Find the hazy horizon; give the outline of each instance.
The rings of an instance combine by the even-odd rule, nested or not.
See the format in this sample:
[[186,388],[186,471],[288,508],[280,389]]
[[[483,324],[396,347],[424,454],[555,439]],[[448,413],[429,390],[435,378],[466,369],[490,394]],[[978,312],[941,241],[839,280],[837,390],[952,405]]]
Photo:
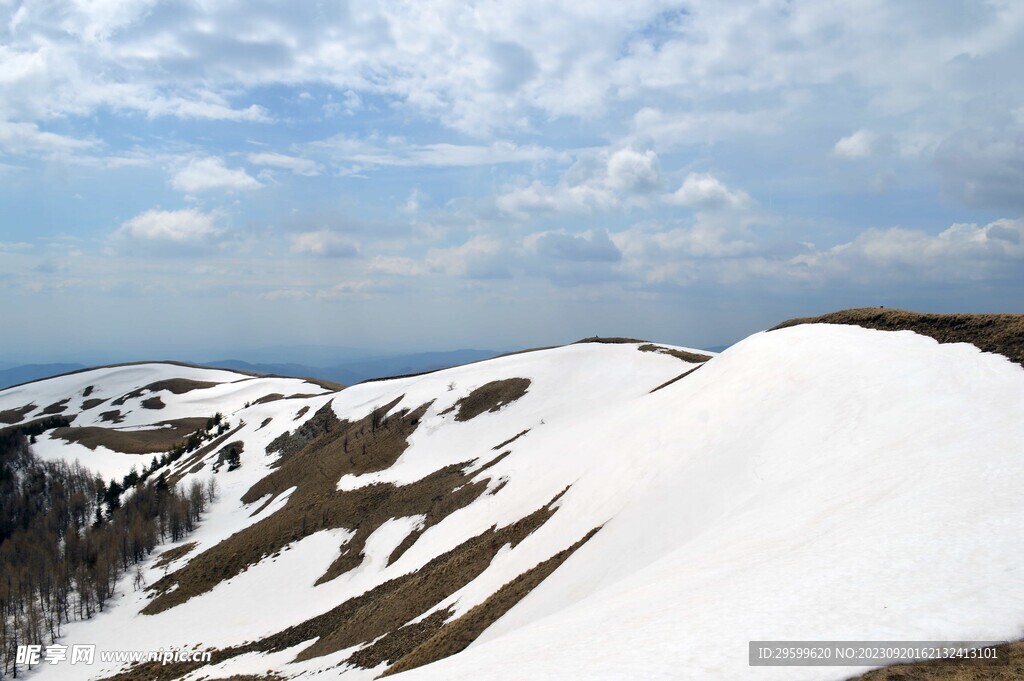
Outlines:
[[787,318],[878,305],[936,312],[1024,312],[1024,4],[999,2],[732,3],[687,2],[482,4],[441,1],[396,5],[328,3],[200,5],[183,1],[24,2],[4,3],[0,32],[0,361],[68,361],[74,357],[221,359],[275,345],[321,345],[412,352],[474,348],[500,350],[559,344],[594,335],[636,337],[694,347],[727,345]]

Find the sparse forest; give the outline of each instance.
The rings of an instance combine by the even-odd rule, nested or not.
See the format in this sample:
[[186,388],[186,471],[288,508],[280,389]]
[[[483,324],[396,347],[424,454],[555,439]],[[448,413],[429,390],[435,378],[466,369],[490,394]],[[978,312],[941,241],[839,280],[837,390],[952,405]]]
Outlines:
[[[191,532],[216,493],[216,486],[195,482],[186,490],[167,483],[167,470],[155,473],[186,451],[194,449],[221,425],[219,417],[177,450],[154,461],[140,473],[133,470],[120,481],[106,481],[78,464],[40,461],[29,448],[39,427],[0,429],[0,669],[0,676],[17,678],[16,653],[18,645],[46,645],[57,641],[66,622],[89,618],[106,607],[121,576],[148,556],[160,542],[179,540]],[[144,588],[140,570],[133,586]]]

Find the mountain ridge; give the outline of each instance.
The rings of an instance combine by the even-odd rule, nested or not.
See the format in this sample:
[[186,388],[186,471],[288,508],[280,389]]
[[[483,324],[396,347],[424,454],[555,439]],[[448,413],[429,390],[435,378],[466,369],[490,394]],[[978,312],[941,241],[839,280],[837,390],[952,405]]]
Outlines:
[[[846,678],[844,668],[751,668],[731,650],[754,638],[916,638],[1007,638],[1023,623],[1024,597],[1001,570],[1024,551],[1019,539],[994,529],[1024,519],[1012,491],[1024,476],[1016,451],[1024,431],[1009,415],[1024,407],[1024,374],[1011,360],[959,342],[941,344],[915,333],[887,333],[848,324],[804,323],[756,334],[719,354],[625,339],[617,343],[587,341],[409,377],[358,384],[337,392],[295,379],[273,379],[170,365],[140,365],[82,372],[0,393],[0,414],[33,405],[23,422],[51,407],[78,428],[145,429],[158,421],[223,413],[225,434],[166,468],[181,485],[216,480],[222,494],[193,534],[144,562],[145,591],[122,588],[113,608],[93,621],[67,623],[64,640],[141,648],[160,640],[215,649],[212,662],[92,670],[118,679],[299,675],[315,672],[352,680],[400,672],[409,679],[508,678],[630,678],[713,670],[707,678]],[[45,430],[34,447],[47,460],[92,460],[109,476],[125,475],[138,457],[101,448],[92,451]],[[985,597],[961,598],[941,586],[958,580]],[[965,548],[939,562],[930,559],[942,540]],[[241,455],[238,469],[220,468],[232,441]],[[100,420],[116,405],[120,424]],[[243,593],[260,593],[259,605],[246,605]],[[631,627],[594,628],[604,622],[632,622]],[[803,575],[803,592],[791,579]]]

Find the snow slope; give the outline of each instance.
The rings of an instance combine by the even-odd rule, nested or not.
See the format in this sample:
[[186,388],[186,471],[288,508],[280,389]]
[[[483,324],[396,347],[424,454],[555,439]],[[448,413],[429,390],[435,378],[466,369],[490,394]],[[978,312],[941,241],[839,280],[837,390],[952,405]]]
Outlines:
[[[227,413],[245,447],[241,470],[216,474],[223,494],[191,537],[199,546],[169,567],[170,572],[287,505],[294,488],[262,503],[242,504],[244,492],[271,472],[278,456],[263,453],[271,441],[308,420],[328,401],[338,418],[354,421],[399,398],[391,415],[429,403],[396,463],[381,471],[341,475],[337,494],[415,483],[452,465],[475,459],[475,480],[486,480],[489,491],[430,526],[390,565],[386,557],[425,524],[425,515],[395,517],[373,530],[357,568],[314,586],[355,533],[343,527],[313,532],[199,595],[155,615],[139,614],[153,596],[124,584],[115,606],[91,621],[70,624],[62,643],[88,642],[113,650],[187,646],[226,648],[272,635],[424,566],[479,534],[517,522],[558,497],[553,515],[515,546],[504,545],[478,576],[415,616],[417,622],[448,608],[450,623],[489,599],[500,587],[601,527],[557,569],[459,654],[402,674],[402,679],[636,679],[842,679],[863,670],[831,667],[748,667],[747,642],[753,639],[1016,639],[1024,635],[1024,587],[1020,587],[1024,423],[1024,370],[1005,359],[964,344],[941,344],[917,334],[818,324],[756,334],[659,391],[651,390],[696,366],[663,353],[638,351],[636,344],[585,344],[515,355],[417,377],[363,384],[345,390],[242,407],[258,393],[323,393],[322,389],[268,389],[271,379],[232,383],[165,399],[181,415],[198,404]],[[274,672],[289,677],[320,672],[318,678],[373,679],[388,666],[360,669],[349,656],[372,641],[295,663],[312,638],[288,649],[241,654],[188,673],[185,679]],[[531,379],[527,394],[495,411],[461,422],[449,408],[487,382],[516,377]],[[89,384],[54,385],[44,380],[14,397],[0,391],[0,411],[33,401],[41,407]],[[97,667],[40,668],[39,679],[102,678],[117,670]],[[92,378],[112,394],[127,389],[113,370]],[[47,456],[77,456],[81,453],[60,444],[43,446]],[[147,583],[163,575],[149,560]],[[214,475],[208,466],[184,480]],[[500,450],[510,454],[484,469]]]
[[[178,364],[153,362],[100,368],[76,372],[7,389],[0,391],[0,412],[32,405],[35,409],[25,412],[20,423],[46,417],[46,407],[68,400],[59,416],[74,416],[73,426],[100,426],[120,430],[155,428],[164,421],[193,417],[207,418],[219,411],[229,417],[249,403],[271,394],[316,394],[325,392],[324,388],[300,379],[259,377],[222,370],[187,366]],[[101,446],[92,449],[78,443],[53,438],[50,431],[41,436],[33,449],[36,454],[46,460],[76,460],[106,478],[121,477],[131,469],[148,463],[150,457],[118,452]],[[117,405],[111,402],[153,384],[172,379],[182,379],[212,385],[177,394],[168,390],[146,391]],[[144,409],[141,402],[150,397],[160,397],[166,406],[160,409]],[[110,410],[119,410],[122,419],[115,424],[103,420],[102,414]],[[87,409],[89,401],[101,403]]]
[[[1017,529],[1024,520],[1021,485],[1024,474],[1024,372],[1010,361],[963,344],[943,345],[909,332],[888,333],[820,324],[758,335],[734,347],[691,376],[624,409],[617,420],[581,434],[581,448],[595,447],[628,428],[636,433],[629,452],[637,468],[659,471],[635,487],[623,509],[589,542],[464,653],[401,676],[410,679],[471,679],[485,667],[489,679],[603,678],[843,679],[863,669],[816,667],[747,667],[748,640],[1013,640],[1024,635],[1024,538]],[[564,507],[619,493],[624,470],[612,463],[581,481],[565,496]]]

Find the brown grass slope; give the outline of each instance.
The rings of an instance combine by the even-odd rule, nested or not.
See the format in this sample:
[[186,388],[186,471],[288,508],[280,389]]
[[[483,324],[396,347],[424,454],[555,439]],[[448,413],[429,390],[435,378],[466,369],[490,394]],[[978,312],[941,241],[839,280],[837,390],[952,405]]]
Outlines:
[[[430,561],[419,569],[387,581],[310,619],[259,640],[213,652],[211,664],[252,652],[278,652],[311,640],[317,640],[299,653],[295,660],[307,660],[363,644],[345,663],[367,668],[375,667],[384,662],[399,662],[416,650],[420,651],[408,664],[416,667],[428,658],[437,659],[462,649],[560,564],[593,533],[512,581],[484,603],[453,622],[445,624],[452,611],[443,608],[417,624],[410,623],[481,575],[504,546],[514,547],[539,528],[558,511],[554,504],[561,496],[561,492],[546,505],[510,525],[491,528]],[[200,667],[201,663],[147,663],[112,677],[118,681],[146,681],[176,679]],[[432,639],[439,634],[445,635],[431,644]]]
[[[544,580],[581,546],[589,540],[601,528],[595,528],[577,542],[511,580],[482,603],[476,606],[462,616],[439,627],[435,633],[401,657],[389,656],[379,660],[372,658],[368,660],[369,664],[362,664],[358,656],[365,653],[361,651],[352,657],[352,661],[365,667],[373,667],[384,661],[394,661],[382,676],[388,676],[431,663],[462,651],[474,641],[492,624],[506,613]],[[372,650],[376,645],[365,650]]]
[[165,404],[159,396],[153,396],[142,401],[141,405],[143,409],[157,410],[165,408]]
[[496,412],[506,405],[517,400],[526,394],[531,383],[530,379],[522,378],[509,378],[489,382],[477,388],[465,397],[460,399],[453,407],[456,411],[455,420],[460,421],[468,421],[485,412]]
[[[183,394],[193,391],[215,387],[219,383],[180,378],[174,378],[157,381],[131,391],[122,395],[110,404],[117,406],[123,406],[128,400],[140,397],[145,393],[167,391],[177,395]],[[158,396],[150,399],[160,400]]]
[[650,393],[656,392],[669,386],[675,383],[701,368],[704,364],[698,364],[698,365],[663,383],[651,390]]
[[924,313],[895,309],[873,308],[855,308],[814,317],[792,319],[775,326],[772,330],[782,329],[802,324],[820,323],[857,325],[866,328],[889,331],[908,330],[930,337],[941,343],[971,343],[983,351],[1001,354],[1024,367],[1024,314],[942,314]]
[[374,410],[363,419],[353,422],[336,419],[329,403],[316,414],[314,427],[296,429],[296,445],[275,441],[283,453],[278,467],[248,490],[241,500],[250,504],[264,498],[268,501],[295,486],[283,508],[193,558],[188,564],[152,585],[157,596],[143,611],[153,615],[207,591],[291,543],[322,530],[343,527],[354,531],[354,536],[340,548],[339,555],[317,583],[332,579],[361,564],[366,539],[388,519],[424,514],[424,530],[485,493],[488,480],[470,481],[480,471],[466,472],[473,460],[442,469],[409,485],[375,484],[349,491],[337,491],[337,482],[344,474],[363,474],[389,468],[407,448],[410,437],[430,403],[386,415],[401,398]]
[[197,417],[171,420],[155,424],[153,429],[145,430],[120,430],[98,426],[68,427],[57,428],[53,432],[53,437],[81,444],[91,449],[102,446],[117,452],[129,454],[153,454],[165,452],[171,449],[197,430],[204,427],[207,421],[207,417]]
[[66,398],[64,399],[49,405],[42,410],[41,414],[48,415],[53,415],[61,413],[66,410],[71,398]]
[[163,551],[159,556],[153,567],[157,569],[167,568],[170,564],[186,555],[190,552],[197,546],[197,542],[188,542],[188,543]]
[[687,351],[648,343],[637,347],[640,352],[651,352],[669,355],[688,363],[702,363],[711,360],[712,356]]
[[592,343],[611,344],[633,344],[648,343],[648,341],[633,338],[623,337],[604,337],[594,336],[581,339],[575,342],[574,344]]
[[223,444],[246,424],[241,421],[236,427],[218,437],[209,443],[200,448],[182,460],[175,463],[172,471],[167,480],[168,484],[173,485],[181,481],[187,474],[197,472],[205,466],[204,458]]
[[5,424],[10,425],[18,423],[23,420],[26,415],[36,409],[36,404],[29,404],[18,408],[11,409],[0,411],[0,424]]

